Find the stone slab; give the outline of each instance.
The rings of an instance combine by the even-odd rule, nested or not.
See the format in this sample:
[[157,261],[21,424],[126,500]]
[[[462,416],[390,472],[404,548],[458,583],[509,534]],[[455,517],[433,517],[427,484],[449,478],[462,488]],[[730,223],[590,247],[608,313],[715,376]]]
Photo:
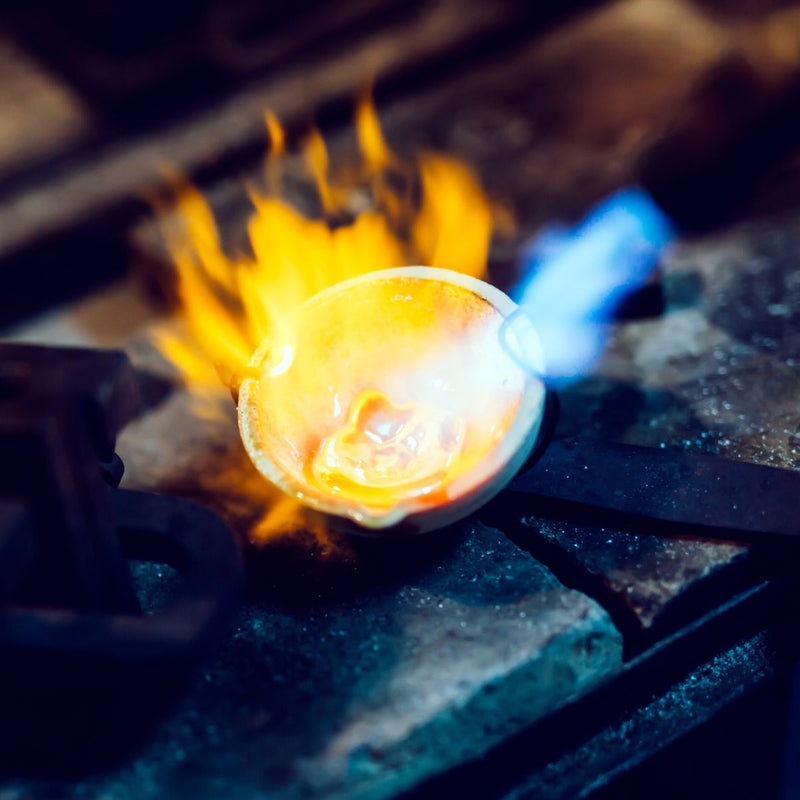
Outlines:
[[595,526],[577,525],[530,514],[522,518],[514,536],[516,542],[557,568],[558,574],[571,585],[578,586],[605,604],[626,637],[626,656],[639,651],[671,632],[699,617],[753,582],[757,570],[750,563],[748,549],[740,545],[687,537],[657,537],[646,532],[634,533]]
[[[496,531],[473,521],[443,533],[434,545],[422,539],[403,553],[361,552],[354,569],[328,574],[325,580],[345,583],[339,599],[330,599],[331,589],[312,580],[291,594],[251,584],[251,598],[241,611],[231,635],[174,716],[161,727],[153,742],[133,762],[105,777],[95,777],[76,786],[48,784],[62,798],[113,797],[117,800],[147,800],[164,797],[221,798],[388,798],[449,767],[476,758],[493,745],[538,720],[613,675],[621,668],[621,638],[605,612],[588,597],[560,585],[550,572]],[[37,783],[18,782],[4,790],[36,793]],[[372,581],[358,573],[375,571]]]

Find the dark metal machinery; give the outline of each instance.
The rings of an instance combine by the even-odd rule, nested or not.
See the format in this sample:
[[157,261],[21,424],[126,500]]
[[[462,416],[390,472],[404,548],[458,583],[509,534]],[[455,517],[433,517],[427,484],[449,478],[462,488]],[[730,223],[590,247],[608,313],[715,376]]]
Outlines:
[[[140,737],[186,681],[187,674],[215,635],[222,631],[237,603],[243,581],[238,546],[224,524],[209,511],[186,501],[114,488],[122,476],[121,462],[114,454],[115,434],[137,412],[137,381],[127,357],[119,352],[4,345],[0,349],[0,598],[0,656],[4,665],[0,701],[4,711],[0,731],[0,766],[18,771],[79,771],[118,756]],[[132,587],[127,558],[170,564],[181,573],[181,584],[167,605],[150,616],[142,613]]]

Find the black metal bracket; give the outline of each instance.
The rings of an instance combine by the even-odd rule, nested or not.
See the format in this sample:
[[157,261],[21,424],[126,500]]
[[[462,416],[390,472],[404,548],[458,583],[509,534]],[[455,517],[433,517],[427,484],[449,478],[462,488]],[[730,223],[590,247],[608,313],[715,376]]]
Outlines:
[[537,463],[523,470],[493,503],[501,503],[506,510],[512,505],[528,513],[615,527],[622,530],[631,528],[664,535],[685,534],[757,543],[761,542],[800,544],[800,522],[795,511],[800,492],[800,472],[679,451],[609,442],[588,438],[555,439],[539,450]]
[[[137,379],[126,356],[120,352],[0,345],[0,586],[0,654],[4,678],[0,685],[0,771],[71,774],[108,763],[135,744],[186,684],[189,673],[229,621],[243,591],[243,571],[238,544],[225,524],[210,511],[185,500],[112,488],[122,476],[122,463],[114,453],[116,433],[138,410]],[[182,578],[166,604],[155,613],[143,615],[133,589],[128,559],[169,564]]]
[[210,511],[186,500],[118,489],[111,496],[115,523],[126,557],[169,564],[181,573],[181,580],[168,603],[154,614],[110,613],[7,605],[0,610],[0,656],[3,662],[4,681],[0,684],[0,705],[4,710],[0,731],[0,768],[21,772],[74,774],[112,762],[138,743],[185,686],[192,669],[225,630],[244,588],[239,548],[225,524]]

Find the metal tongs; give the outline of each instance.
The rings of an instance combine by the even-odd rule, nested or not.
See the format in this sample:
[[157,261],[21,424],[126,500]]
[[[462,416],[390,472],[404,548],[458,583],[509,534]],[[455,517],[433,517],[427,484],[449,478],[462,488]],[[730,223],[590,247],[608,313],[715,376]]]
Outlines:
[[793,541],[800,544],[800,518],[796,510],[800,495],[800,474],[791,470],[737,461],[713,455],[699,455],[675,449],[632,445],[591,438],[554,438],[560,404],[555,390],[549,388],[540,437],[527,464],[492,504],[502,504],[506,514],[509,508],[622,529],[633,528],[655,534],[684,534],[744,542]]

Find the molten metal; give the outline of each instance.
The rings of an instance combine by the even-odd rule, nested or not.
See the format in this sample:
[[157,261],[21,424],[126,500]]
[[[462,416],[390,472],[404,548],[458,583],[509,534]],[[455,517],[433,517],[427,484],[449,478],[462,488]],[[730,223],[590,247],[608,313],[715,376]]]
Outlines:
[[394,504],[404,497],[428,494],[443,482],[460,455],[467,426],[464,419],[446,410],[419,403],[396,407],[387,395],[374,389],[365,391],[356,399],[347,424],[322,442],[320,449],[311,461],[310,476],[317,485],[326,488],[331,494],[360,500],[368,490],[373,502]]

